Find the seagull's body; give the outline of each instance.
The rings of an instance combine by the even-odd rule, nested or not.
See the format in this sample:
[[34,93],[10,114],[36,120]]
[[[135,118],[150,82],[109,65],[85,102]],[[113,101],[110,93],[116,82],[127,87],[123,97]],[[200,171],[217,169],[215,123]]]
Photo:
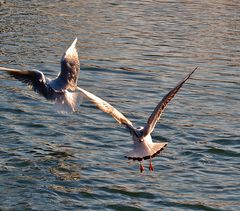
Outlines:
[[153,170],[151,159],[162,151],[167,145],[167,143],[153,143],[151,135],[154,129],[156,124],[164,110],[167,105],[179,90],[186,81],[187,81],[197,68],[196,68],[183,79],[172,89],[163,98],[158,104],[149,118],[145,127],[139,127],[135,128],[130,120],[129,120],[121,113],[115,108],[105,101],[101,99],[93,94],[79,87],[78,86],[78,90],[86,97],[91,101],[101,110],[109,114],[121,124],[125,125],[129,131],[131,135],[133,140],[134,146],[133,150],[129,152],[126,156],[129,159],[136,160],[140,162],[140,169],[141,173],[144,169],[141,161],[143,160],[150,159],[149,170]]
[[52,80],[46,77],[41,71],[35,70],[18,70],[9,68],[1,67],[0,68],[1,71],[5,71],[11,76],[31,86],[33,90],[39,94],[47,99],[47,100],[54,101],[57,106],[62,110],[74,111],[76,107],[77,101],[77,93],[73,92],[77,90],[77,82],[79,74],[80,68],[80,63],[78,57],[78,53],[76,47],[77,37],[68,49],[66,50],[61,59],[61,71],[57,77]]

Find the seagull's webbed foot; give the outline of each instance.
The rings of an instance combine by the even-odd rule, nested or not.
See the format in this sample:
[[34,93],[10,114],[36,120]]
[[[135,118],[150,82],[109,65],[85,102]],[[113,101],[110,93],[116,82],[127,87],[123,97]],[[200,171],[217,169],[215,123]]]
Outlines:
[[151,171],[153,171],[154,170],[152,162],[152,160],[150,158],[149,169]]
[[139,164],[139,168],[141,173],[144,171],[144,167],[141,161]]

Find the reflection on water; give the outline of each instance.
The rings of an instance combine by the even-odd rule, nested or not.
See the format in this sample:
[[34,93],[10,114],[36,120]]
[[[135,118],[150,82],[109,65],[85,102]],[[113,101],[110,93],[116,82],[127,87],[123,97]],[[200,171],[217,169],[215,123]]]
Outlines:
[[153,108],[170,88],[194,67],[199,66],[198,70],[191,80],[181,90],[165,111],[153,135],[154,141],[170,143],[164,153],[155,159],[155,173],[138,174],[138,164],[124,160],[124,155],[132,146],[130,137],[112,118],[102,113],[84,99],[79,110],[73,114],[59,114],[53,111],[52,105],[28,89],[24,85],[1,74],[0,79],[0,140],[0,210],[7,210],[61,210],[79,210],[83,209],[100,210],[191,210],[239,210],[239,159],[240,153],[239,98],[240,4],[236,1],[185,1],[181,3],[161,1],[65,1],[4,1],[0,3],[1,16],[0,29],[0,65],[19,69],[28,68],[40,69],[50,77],[54,77],[59,70],[61,54],[77,35],[81,62],[81,69],[79,85],[107,100],[121,111],[137,125],[144,125]]

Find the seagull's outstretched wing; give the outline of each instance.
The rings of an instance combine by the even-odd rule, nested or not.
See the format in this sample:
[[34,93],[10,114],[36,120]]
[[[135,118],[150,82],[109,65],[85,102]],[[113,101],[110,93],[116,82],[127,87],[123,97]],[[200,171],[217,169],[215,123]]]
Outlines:
[[61,71],[57,78],[51,82],[50,86],[56,90],[63,90],[67,89],[73,91],[75,91],[77,87],[77,81],[79,76],[80,68],[80,64],[78,56],[78,53],[76,48],[77,38],[75,38],[75,39],[71,45],[64,53],[61,59]]
[[130,120],[129,120],[120,112],[108,103],[100,98],[89,92],[79,87],[78,86],[78,90],[82,93],[83,93],[85,97],[86,97],[95,104],[98,108],[104,112],[109,114],[119,123],[124,125],[132,132],[134,131],[133,126]]
[[0,71],[4,71],[8,73],[11,76],[18,80],[23,82],[30,86],[35,91],[46,98],[48,98],[47,91],[46,79],[43,73],[37,70],[20,70],[8,68],[2,67],[0,67]]
[[197,68],[197,67],[183,79],[172,89],[170,90],[168,94],[167,93],[155,108],[153,112],[149,118],[147,124],[144,128],[143,131],[143,135],[144,137],[151,133],[152,133],[157,122],[160,118],[160,117],[164,110],[167,105],[172,99],[182,86],[190,77],[195,71]]

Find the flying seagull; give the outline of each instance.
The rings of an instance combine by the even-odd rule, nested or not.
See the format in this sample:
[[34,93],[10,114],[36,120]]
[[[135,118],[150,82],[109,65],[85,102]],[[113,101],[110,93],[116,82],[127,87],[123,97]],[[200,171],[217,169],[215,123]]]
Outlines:
[[78,90],[87,98],[91,101],[101,110],[109,114],[119,123],[125,126],[129,131],[132,137],[134,145],[134,149],[128,153],[125,157],[131,160],[140,161],[140,172],[144,172],[144,168],[142,162],[144,160],[150,159],[149,168],[150,171],[153,171],[152,159],[162,151],[167,145],[167,143],[153,143],[151,135],[155,127],[157,122],[160,118],[164,110],[167,105],[179,90],[186,81],[187,81],[197,68],[197,67],[184,78],[172,89],[168,92],[158,104],[155,108],[153,112],[148,119],[147,123],[145,127],[139,127],[135,128],[130,120],[129,120],[121,113],[115,108],[105,101],[101,99],[93,94],[79,87],[78,86]]
[[41,71],[35,70],[20,70],[2,67],[0,67],[0,71],[5,71],[11,76],[25,83],[31,87],[36,92],[47,99],[47,100],[54,101],[58,108],[62,110],[71,111],[75,111],[77,102],[77,98],[78,96],[76,92],[77,88],[77,82],[79,74],[80,68],[80,63],[78,57],[78,53],[76,48],[77,38],[76,38],[68,49],[64,53],[61,59],[61,70],[57,77],[52,80],[46,77]]

